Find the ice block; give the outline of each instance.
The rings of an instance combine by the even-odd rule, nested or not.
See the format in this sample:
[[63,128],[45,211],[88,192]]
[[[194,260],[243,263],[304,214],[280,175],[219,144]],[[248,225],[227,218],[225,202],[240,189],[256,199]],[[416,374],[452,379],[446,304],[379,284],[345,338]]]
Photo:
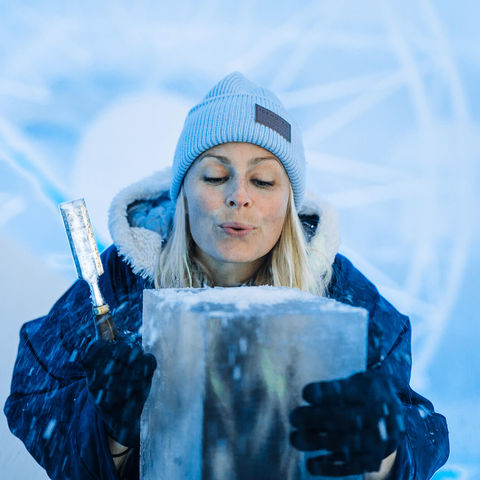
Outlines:
[[311,382],[345,377],[366,368],[368,315],[366,311],[291,288],[259,287],[217,288],[202,289],[178,289],[144,290],[142,338],[145,350],[156,355],[158,366],[141,420],[141,480],[203,480],[284,479],[289,480],[320,479],[309,475],[305,468],[305,458],[316,453],[303,454],[290,445],[288,416],[291,409],[305,403],[301,398],[302,387]]

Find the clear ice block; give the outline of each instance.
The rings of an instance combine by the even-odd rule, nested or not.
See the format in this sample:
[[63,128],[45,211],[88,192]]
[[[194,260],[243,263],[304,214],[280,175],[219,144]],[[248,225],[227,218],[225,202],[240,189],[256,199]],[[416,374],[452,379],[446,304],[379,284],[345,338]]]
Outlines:
[[365,310],[289,288],[263,287],[217,288],[203,289],[177,289],[145,290],[144,295],[142,336],[145,350],[156,355],[158,365],[141,421],[141,455],[140,464],[142,480],[178,479],[201,480],[285,479],[289,480],[320,479],[309,475],[305,468],[305,459],[316,453],[303,454],[289,444],[290,426],[288,416],[292,409],[304,403],[301,396],[302,388],[311,382],[345,377],[366,368],[368,315]]

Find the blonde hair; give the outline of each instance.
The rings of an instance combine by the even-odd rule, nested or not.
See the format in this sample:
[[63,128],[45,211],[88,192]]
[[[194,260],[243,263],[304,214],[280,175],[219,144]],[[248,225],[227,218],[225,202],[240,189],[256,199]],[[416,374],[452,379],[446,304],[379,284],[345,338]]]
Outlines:
[[[279,239],[267,256],[264,263],[251,281],[253,285],[261,285],[282,286],[300,289],[318,295],[324,295],[332,274],[331,266],[322,252],[313,249],[306,241],[303,229],[294,204],[292,187],[290,191],[285,220]],[[155,279],[155,288],[182,288],[186,287],[195,288],[214,285],[208,271],[195,254],[195,244],[190,232],[186,210],[186,199],[182,185],[178,196],[171,234],[159,257]],[[312,254],[316,261],[311,262]]]

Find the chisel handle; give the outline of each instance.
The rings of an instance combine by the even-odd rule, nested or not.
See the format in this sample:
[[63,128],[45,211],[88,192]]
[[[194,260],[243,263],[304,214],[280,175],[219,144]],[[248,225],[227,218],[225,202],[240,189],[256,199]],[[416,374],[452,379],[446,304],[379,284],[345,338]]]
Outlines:
[[[95,319],[95,323],[97,338],[112,342],[116,340],[118,334],[118,330],[116,326],[110,311],[108,305],[104,305],[101,307],[94,307]],[[104,307],[104,312],[101,311],[102,307]]]

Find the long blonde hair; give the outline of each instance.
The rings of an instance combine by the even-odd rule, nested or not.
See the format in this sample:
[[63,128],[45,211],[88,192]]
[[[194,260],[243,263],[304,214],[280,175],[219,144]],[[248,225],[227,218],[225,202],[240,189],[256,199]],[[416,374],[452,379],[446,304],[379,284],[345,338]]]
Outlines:
[[[251,281],[251,285],[261,285],[282,286],[300,289],[318,295],[324,295],[332,274],[331,267],[328,262],[322,260],[326,258],[323,252],[313,251],[312,247],[306,241],[303,229],[294,204],[292,187],[290,191],[285,220],[279,239],[267,256],[264,263]],[[195,255],[195,244],[190,231],[188,219],[186,213],[186,199],[182,185],[178,196],[171,234],[159,257],[155,279],[155,288],[174,288],[214,286],[206,268]],[[320,261],[313,262],[309,259],[313,256],[320,257]]]

